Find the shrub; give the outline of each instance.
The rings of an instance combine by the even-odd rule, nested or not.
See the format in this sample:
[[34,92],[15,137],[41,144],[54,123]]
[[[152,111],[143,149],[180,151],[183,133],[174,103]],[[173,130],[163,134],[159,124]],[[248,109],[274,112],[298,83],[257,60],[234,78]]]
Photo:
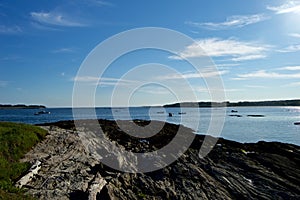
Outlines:
[[0,122],[0,199],[32,199],[32,198],[23,194],[23,191],[15,187],[14,186],[14,182],[29,169],[30,165],[29,163],[24,163],[18,162],[29,150],[46,136],[47,131],[35,126],[25,124],[21,124],[8,122]]

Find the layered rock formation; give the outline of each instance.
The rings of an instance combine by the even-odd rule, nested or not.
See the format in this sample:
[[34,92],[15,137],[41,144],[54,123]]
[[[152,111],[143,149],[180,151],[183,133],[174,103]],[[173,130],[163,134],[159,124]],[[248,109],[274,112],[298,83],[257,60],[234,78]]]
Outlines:
[[[79,136],[93,130],[88,128],[89,120],[83,120],[84,128],[75,129],[72,121],[49,124],[42,126],[49,131],[48,137],[25,156],[24,160],[34,163],[38,159],[41,163],[41,168],[31,181],[24,186],[28,193],[40,199],[259,199],[300,199],[300,147],[293,145],[274,142],[260,142],[253,144],[241,144],[236,142],[220,139],[209,155],[203,158],[198,157],[199,150],[203,142],[204,136],[197,135],[189,149],[176,161],[168,166],[156,171],[145,173],[125,173],[101,164],[101,157],[97,157],[83,145],[86,141],[82,141]],[[123,149],[134,152],[141,152],[154,151],[169,143],[175,135],[179,127],[179,125],[165,124],[163,129],[156,135],[143,140],[129,136],[119,129],[116,123],[112,121],[100,120],[101,127],[108,138]],[[141,126],[148,125],[148,121],[136,121],[135,123]],[[193,134],[191,129],[183,128],[186,135]],[[130,161],[124,159],[121,163],[125,165],[130,165]],[[127,121],[122,122],[128,124],[129,131],[131,122]],[[159,127],[162,122],[156,122]],[[115,152],[107,152],[112,154]]]

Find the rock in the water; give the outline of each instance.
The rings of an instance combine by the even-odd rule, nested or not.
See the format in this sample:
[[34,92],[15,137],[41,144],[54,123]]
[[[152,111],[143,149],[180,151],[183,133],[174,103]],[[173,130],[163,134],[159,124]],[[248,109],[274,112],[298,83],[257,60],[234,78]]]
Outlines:
[[253,115],[247,115],[247,117],[266,117],[264,115],[260,115],[256,114],[257,115],[251,114]]

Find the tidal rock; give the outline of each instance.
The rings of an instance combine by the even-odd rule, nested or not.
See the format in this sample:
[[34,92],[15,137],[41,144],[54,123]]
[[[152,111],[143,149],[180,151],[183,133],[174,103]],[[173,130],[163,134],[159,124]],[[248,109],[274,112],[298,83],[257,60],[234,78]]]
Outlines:
[[[208,155],[202,158],[199,157],[199,150],[203,144],[204,136],[197,135],[188,150],[178,159],[168,166],[156,171],[144,173],[127,173],[116,170],[101,163],[102,156],[92,152],[98,146],[107,151],[112,159],[117,159],[121,166],[134,167],[138,160],[134,160],[134,154],[129,158],[117,153],[116,149],[112,148],[105,142],[96,138],[96,130],[88,127],[89,120],[81,120],[85,127],[75,129],[73,121],[60,122],[44,126],[49,132],[47,138],[26,155],[23,160],[31,162],[35,160],[41,160],[41,168],[38,172],[23,188],[30,194],[39,199],[144,199],[300,199],[300,147],[295,145],[276,142],[263,142],[244,144],[219,138],[216,145]],[[179,126],[166,123],[156,135],[142,140],[129,135],[123,132],[114,121],[99,120],[100,125],[106,137],[117,146],[124,150],[134,152],[154,152],[169,143],[176,135]],[[184,136],[194,132],[184,127],[184,134],[180,139],[184,140]],[[137,121],[138,126],[146,126],[150,121]],[[128,121],[128,131],[133,122]],[[85,139],[79,138],[80,134],[85,135]],[[159,127],[161,122],[155,122]],[[211,137],[212,141],[218,139]]]

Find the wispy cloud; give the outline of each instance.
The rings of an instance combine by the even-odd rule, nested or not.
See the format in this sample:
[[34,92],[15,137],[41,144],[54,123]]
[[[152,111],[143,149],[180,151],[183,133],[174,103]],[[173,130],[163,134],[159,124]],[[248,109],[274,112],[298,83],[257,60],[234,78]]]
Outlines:
[[128,86],[137,82],[138,81],[132,80],[128,80],[115,78],[101,77],[101,78],[93,76],[77,76],[72,79],[72,81],[79,82],[83,82],[90,83],[94,85],[96,84],[100,86],[116,86],[114,85],[121,86]]
[[264,89],[268,88],[268,87],[261,85],[245,85],[245,87],[249,88],[260,89]]
[[278,52],[285,53],[295,52],[300,51],[300,44],[294,44],[296,45],[291,45],[282,49],[278,50]]
[[15,55],[11,55],[4,57],[0,58],[0,61],[17,61],[22,59],[22,57]]
[[274,11],[277,14],[294,13],[300,13],[300,1],[298,0],[290,0],[285,3],[279,6],[267,6],[267,9]]
[[72,81],[83,82],[97,82],[99,81],[99,77],[91,76],[77,76],[73,78],[72,77]]
[[35,28],[40,30],[49,31],[60,31],[60,29],[58,28],[56,28],[44,25],[34,21],[33,20],[30,24]]
[[300,33],[290,33],[289,36],[293,37],[300,38]]
[[216,64],[217,67],[230,67],[237,66],[240,64],[234,63],[225,63],[223,64]]
[[286,66],[284,67],[278,68],[278,70],[282,70],[295,71],[300,71],[300,66]]
[[65,14],[52,11],[53,12],[31,12],[30,14],[32,19],[36,22],[41,23],[39,24],[50,25],[60,26],[73,27],[81,27],[86,26],[88,25],[74,20],[70,17]]
[[52,53],[71,53],[75,51],[74,48],[62,48],[54,50],[53,49]]
[[218,38],[210,38],[204,39],[199,40],[192,44],[186,47],[183,51],[178,53],[178,56],[170,56],[170,58],[175,59],[183,59],[187,58],[207,56],[218,57],[222,57],[226,56],[230,59],[234,61],[241,61],[257,59],[266,57],[265,53],[270,49],[270,46],[264,44],[260,44],[255,42],[245,42],[232,39],[223,40]]
[[0,87],[6,87],[8,85],[8,81],[1,81],[0,79]]
[[142,87],[137,91],[140,92],[151,94],[155,94],[160,95],[170,94],[171,92],[167,90],[169,89],[165,88],[164,88],[160,86],[149,86],[145,87]]
[[300,86],[300,82],[294,82],[292,83],[290,83],[283,86],[287,87],[295,87]]
[[262,54],[260,55],[256,54],[258,55],[250,55],[242,56],[234,58],[232,58],[232,61],[244,61],[249,60],[262,59],[267,57],[267,56]]
[[22,31],[22,29],[18,26],[10,26],[0,25],[0,34],[14,34],[21,33]]
[[260,22],[265,20],[269,18],[262,14],[256,14],[254,15],[241,15],[231,16],[226,19],[226,21],[217,23],[211,22],[200,23],[196,22],[187,22],[185,23],[196,27],[208,29],[213,30],[221,30],[233,28],[238,28],[246,26],[252,24]]
[[185,79],[202,78],[207,78],[211,77],[220,76],[225,74],[229,72],[226,70],[220,70],[218,71],[206,71],[199,73],[194,73],[176,74],[170,74],[162,76],[157,77],[157,79],[162,80],[168,80]]
[[199,87],[193,87],[193,89],[194,91],[203,93],[204,92],[227,92],[225,93],[230,92],[235,92],[242,91],[241,89],[227,88],[212,88],[197,86]]
[[107,1],[97,0],[87,0],[86,2],[91,5],[96,6],[101,6],[99,7],[106,6],[113,6],[113,4]]
[[237,75],[238,77],[234,79],[237,80],[241,80],[246,79],[261,78],[278,79],[296,79],[300,78],[300,73],[296,73],[290,74],[284,73],[268,72],[264,70],[258,70],[260,71],[251,72],[253,73],[241,74]]

